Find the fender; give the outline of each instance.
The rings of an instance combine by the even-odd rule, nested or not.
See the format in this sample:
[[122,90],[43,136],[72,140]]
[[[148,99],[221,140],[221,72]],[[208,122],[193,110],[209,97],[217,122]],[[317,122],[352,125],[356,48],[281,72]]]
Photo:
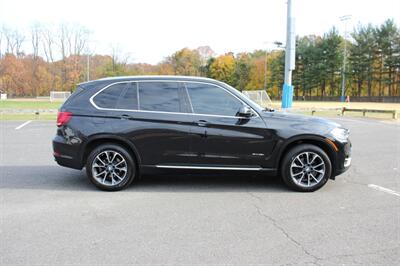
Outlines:
[[284,152],[286,152],[288,147],[296,143],[302,142],[307,143],[317,143],[321,145],[322,145],[322,149],[328,152],[328,156],[330,157],[332,161],[332,165],[335,165],[336,161],[336,152],[331,143],[328,142],[325,137],[319,135],[305,134],[301,134],[303,135],[298,135],[290,138],[286,140],[276,148],[278,148],[278,154],[276,158],[277,158],[274,165],[279,170],[281,160],[284,155]]
[[102,134],[97,134],[89,137],[82,146],[80,153],[81,155],[81,162],[83,163],[85,153],[86,149],[89,145],[95,141],[100,140],[115,140],[119,142],[123,143],[129,147],[133,152],[136,158],[139,165],[141,164],[141,158],[139,153],[135,145],[130,141],[126,140],[126,139],[119,136],[113,135],[114,134],[100,133]]

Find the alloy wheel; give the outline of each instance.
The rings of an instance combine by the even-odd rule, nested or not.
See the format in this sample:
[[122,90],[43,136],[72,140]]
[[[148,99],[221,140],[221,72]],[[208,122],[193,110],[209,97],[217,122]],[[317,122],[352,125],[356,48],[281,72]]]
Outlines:
[[119,184],[127,177],[128,167],[127,163],[124,157],[119,153],[115,151],[111,150],[103,151],[96,156],[92,163],[92,173],[95,180],[99,183],[106,186],[114,186]]
[[325,174],[326,169],[324,160],[317,153],[308,151],[309,152],[303,152],[297,155],[292,161],[290,167],[290,175],[293,181],[298,185],[304,187],[312,187],[320,183],[323,178]]

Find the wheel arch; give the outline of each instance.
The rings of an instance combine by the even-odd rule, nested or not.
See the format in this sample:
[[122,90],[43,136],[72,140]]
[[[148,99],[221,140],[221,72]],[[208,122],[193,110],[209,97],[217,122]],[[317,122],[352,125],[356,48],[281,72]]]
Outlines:
[[85,165],[86,163],[87,158],[92,150],[99,145],[106,143],[118,144],[119,145],[127,149],[129,153],[131,153],[132,156],[136,162],[139,171],[139,166],[141,162],[141,158],[139,153],[137,149],[133,143],[115,135],[102,134],[100,135],[91,136],[82,148],[81,155],[81,159],[82,165]]
[[335,174],[336,166],[337,155],[335,149],[332,145],[332,141],[326,139],[325,137],[313,135],[305,135],[301,136],[297,136],[289,140],[283,145],[279,154],[277,168],[279,175],[281,170],[280,170],[283,159],[285,154],[291,149],[298,145],[303,144],[309,144],[314,145],[322,149],[328,156],[331,162],[332,166],[332,171],[331,178],[335,178],[336,172]]

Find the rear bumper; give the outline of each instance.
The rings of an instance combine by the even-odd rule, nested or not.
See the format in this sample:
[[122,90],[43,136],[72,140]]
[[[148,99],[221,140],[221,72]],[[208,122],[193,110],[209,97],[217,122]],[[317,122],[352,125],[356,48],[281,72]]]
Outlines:
[[53,152],[54,158],[57,163],[58,164],[65,167],[76,169],[82,169],[83,167],[82,162],[81,162],[78,150],[79,150],[77,146],[76,145],[72,145],[66,142],[65,138],[61,137],[63,136],[56,135],[56,136],[53,140]]

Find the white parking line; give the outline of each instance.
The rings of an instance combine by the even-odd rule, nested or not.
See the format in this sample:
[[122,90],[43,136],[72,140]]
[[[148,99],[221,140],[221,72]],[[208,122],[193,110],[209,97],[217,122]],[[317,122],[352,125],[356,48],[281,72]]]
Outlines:
[[384,192],[400,197],[400,193],[380,186],[372,184],[368,184],[368,188],[369,187],[376,190]]
[[24,123],[15,128],[15,130],[18,130],[32,122],[30,119],[29,121],[27,121]]

